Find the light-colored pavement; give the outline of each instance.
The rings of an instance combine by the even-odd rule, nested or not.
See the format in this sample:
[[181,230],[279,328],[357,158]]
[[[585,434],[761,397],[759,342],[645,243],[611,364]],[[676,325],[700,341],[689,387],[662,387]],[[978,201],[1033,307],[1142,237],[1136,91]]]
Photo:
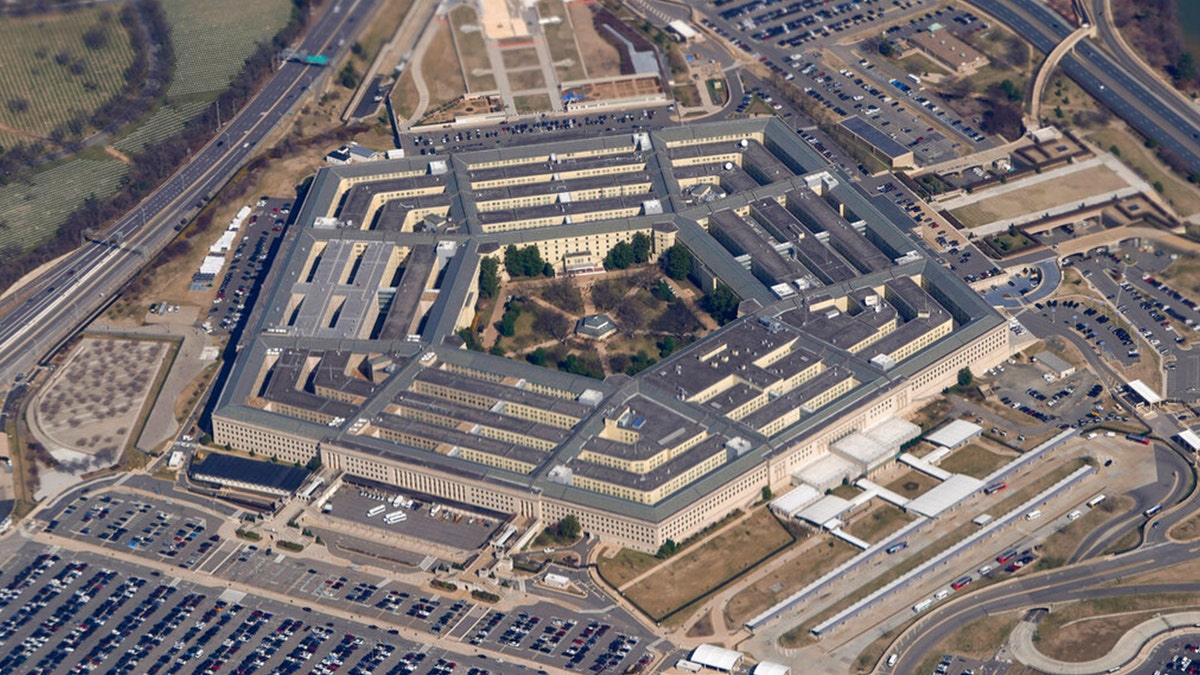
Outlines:
[[1038,650],[1035,642],[1036,624],[1023,620],[1012,632],[1007,647],[1012,656],[1027,666],[1051,675],[1089,675],[1101,673],[1117,672],[1133,660],[1146,656],[1160,637],[1167,633],[1186,628],[1193,633],[1200,622],[1200,612],[1192,611],[1156,616],[1135,626],[1123,635],[1108,653],[1088,661],[1068,662],[1048,657]]

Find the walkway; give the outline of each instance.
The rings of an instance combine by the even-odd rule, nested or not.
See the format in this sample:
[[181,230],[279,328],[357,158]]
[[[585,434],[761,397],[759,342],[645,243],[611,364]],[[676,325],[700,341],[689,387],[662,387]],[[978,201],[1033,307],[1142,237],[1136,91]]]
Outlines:
[[1039,68],[1031,90],[1030,116],[1034,127],[1038,125],[1041,118],[1040,113],[1042,94],[1047,79],[1057,66],[1060,60],[1084,37],[1096,37],[1096,30],[1095,26],[1085,23],[1055,47],[1045,59]]
[[1157,638],[1164,637],[1166,633],[1184,629],[1194,632],[1196,625],[1200,625],[1200,612],[1192,611],[1154,617],[1132,628],[1122,636],[1108,653],[1096,659],[1083,662],[1067,662],[1047,657],[1038,650],[1035,641],[1036,624],[1023,620],[1012,632],[1007,646],[1013,656],[1023,664],[1039,671],[1054,675],[1090,675],[1096,673],[1116,672],[1124,666],[1153,648]]

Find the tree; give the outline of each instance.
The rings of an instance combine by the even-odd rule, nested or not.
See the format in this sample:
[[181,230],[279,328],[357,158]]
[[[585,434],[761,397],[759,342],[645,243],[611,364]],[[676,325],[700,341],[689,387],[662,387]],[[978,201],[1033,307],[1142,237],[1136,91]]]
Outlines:
[[676,300],[668,305],[665,311],[655,319],[652,326],[654,330],[669,334],[677,337],[681,337],[694,330],[698,323],[696,317],[683,301]]
[[93,51],[102,49],[107,45],[108,41],[107,34],[103,28],[99,26],[95,26],[86,31],[82,36],[82,40],[85,46]]
[[963,367],[957,374],[957,385],[962,388],[969,387],[973,384],[974,380],[973,374],[969,367]]
[[306,463],[305,468],[313,472],[321,470],[322,464],[320,453],[316,454]]
[[663,256],[663,268],[665,273],[671,278],[677,281],[685,279],[692,271],[694,265],[692,255],[686,247],[678,243],[667,249]]
[[703,297],[701,301],[701,307],[711,315],[719,324],[724,325],[737,317],[737,308],[740,301],[728,286],[719,283],[714,290]]
[[494,257],[484,257],[480,264],[479,283],[479,292],[480,298],[493,298],[498,291],[500,282],[498,273],[499,267],[499,263]]
[[1181,52],[1177,60],[1170,69],[1170,73],[1177,84],[1189,82],[1196,77],[1196,68],[1194,58],[1191,53],[1185,50]]
[[895,44],[889,40],[884,40],[879,43],[878,50],[881,55],[889,58],[895,55]]
[[[510,276],[515,277],[519,276],[532,277],[540,274],[549,277],[553,277],[553,268],[541,258],[540,251],[536,245],[530,245],[519,249],[514,245],[510,245],[505,249],[504,260],[506,270]],[[546,267],[550,268],[547,274]]]
[[568,317],[560,312],[553,310],[543,308],[538,311],[533,327],[535,331],[544,333],[557,340],[562,341],[569,337],[571,332],[571,323]]
[[667,539],[660,547],[656,553],[656,558],[663,559],[669,558],[677,552],[678,546],[673,540]]
[[545,366],[547,362],[547,354],[545,348],[539,347],[525,357],[527,361],[534,365],[541,366]]
[[606,269],[615,270],[627,269],[635,262],[635,255],[633,247],[629,243],[623,242],[619,242],[611,248],[604,261],[604,265]]
[[520,306],[514,303],[510,303],[497,326],[498,332],[505,337],[512,337],[515,333],[515,324],[520,315],[521,311]]
[[573,541],[579,537],[581,533],[581,525],[574,514],[563,517],[557,524],[557,534],[560,538]]
[[762,501],[766,502],[771,500],[773,497],[773,492],[769,486],[763,486],[761,493]]
[[633,251],[635,264],[643,264],[649,261],[650,256],[652,249],[652,241],[648,235],[639,232],[634,235],[631,242],[631,246]]

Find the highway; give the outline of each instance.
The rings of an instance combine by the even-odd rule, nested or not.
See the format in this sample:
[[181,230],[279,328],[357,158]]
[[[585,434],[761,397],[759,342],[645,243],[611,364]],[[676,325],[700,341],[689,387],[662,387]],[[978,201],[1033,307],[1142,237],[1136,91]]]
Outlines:
[[[75,324],[114,293],[175,235],[175,226],[196,213],[248,159],[260,151],[259,144],[282,122],[321,71],[310,66],[286,62],[228,124],[181,169],[106,232],[106,237],[120,239],[120,246],[90,242],[73,252],[29,285],[27,300],[0,317],[0,387],[6,386],[74,328]],[[331,0],[310,28],[298,49],[332,57],[350,44],[369,16],[376,0]]]
[[[1020,577],[981,589],[934,610],[920,623],[918,628],[901,636],[888,653],[897,653],[899,658],[891,673],[918,673],[917,667],[942,641],[973,621],[986,616],[1016,610],[1040,608],[1061,602],[1109,597],[1156,593],[1200,592],[1200,582],[1184,579],[1172,584],[1145,584],[1114,587],[1112,582],[1192,560],[1200,550],[1200,543],[1168,543],[1161,541],[1119,556],[1098,558],[1042,573]],[[1194,510],[1184,508],[1159,516],[1156,531],[1164,533],[1176,523],[1192,514]]]
[[[1178,97],[1169,94],[1165,97],[1157,90],[1165,86],[1156,78],[1144,76],[1140,68],[1132,74],[1117,61],[1088,41],[1083,41],[1061,61],[1060,68],[1086,91],[1145,136],[1156,139],[1162,146],[1178,155],[1195,171],[1200,171],[1200,114],[1191,108],[1178,103]],[[1048,53],[1072,31],[1063,19],[1035,0],[967,0],[970,4],[999,20],[1042,52]]]

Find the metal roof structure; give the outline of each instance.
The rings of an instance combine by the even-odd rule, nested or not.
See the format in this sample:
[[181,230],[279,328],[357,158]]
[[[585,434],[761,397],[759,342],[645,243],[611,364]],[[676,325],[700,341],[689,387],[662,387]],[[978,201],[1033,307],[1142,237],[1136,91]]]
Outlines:
[[983,427],[964,420],[955,420],[926,436],[925,440],[942,447],[955,448],[981,433]]
[[703,644],[694,649],[689,660],[706,667],[722,671],[728,672],[736,668],[743,658],[743,653],[712,645]]
[[1148,404],[1153,405],[1159,403],[1164,399],[1142,381],[1139,379],[1126,383],[1130,390],[1142,399]]
[[905,505],[905,510],[932,518],[951,508],[981,488],[983,484],[981,480],[962,474],[951,474],[946,480],[914,499]]

